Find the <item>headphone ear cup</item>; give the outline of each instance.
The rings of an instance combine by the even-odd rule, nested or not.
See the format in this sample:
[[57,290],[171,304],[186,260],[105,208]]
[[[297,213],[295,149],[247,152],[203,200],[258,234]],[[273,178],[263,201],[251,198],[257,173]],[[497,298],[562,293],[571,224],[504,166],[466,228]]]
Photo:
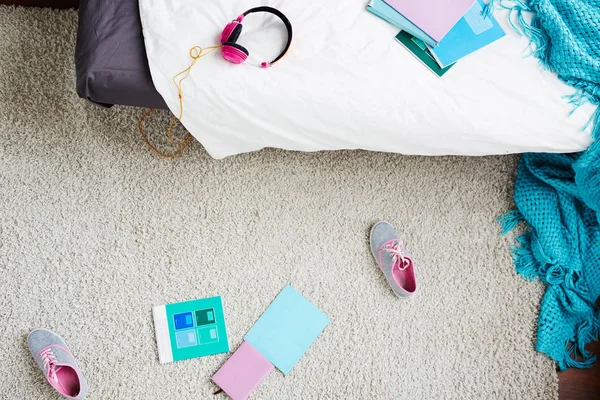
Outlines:
[[249,56],[249,52],[245,47],[240,44],[232,42],[228,42],[224,44],[226,45],[235,48],[238,50],[243,52],[246,56],[247,57]]
[[221,34],[220,40],[222,45],[228,42],[235,43],[241,34],[242,32],[242,24],[236,21],[234,21],[227,24],[223,30]]
[[236,43],[228,42],[223,44],[222,51],[222,57],[226,60],[232,63],[236,64],[240,64],[244,62],[248,58],[249,54],[248,50],[244,47]]
[[238,23],[233,30],[226,43],[236,43],[242,32],[243,26],[241,23]]

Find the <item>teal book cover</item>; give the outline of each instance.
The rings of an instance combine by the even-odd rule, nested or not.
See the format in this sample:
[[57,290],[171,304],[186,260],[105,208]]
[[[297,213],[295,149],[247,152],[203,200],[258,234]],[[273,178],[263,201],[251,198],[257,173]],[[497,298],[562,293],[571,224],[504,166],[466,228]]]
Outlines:
[[161,364],[222,353],[229,351],[229,346],[221,296],[156,306],[152,308],[155,328],[159,360]]
[[245,336],[244,340],[249,343],[267,360],[286,375],[290,373],[292,369],[329,323],[329,318],[311,302],[294,289],[288,285],[280,293]]
[[419,60],[432,72],[439,77],[443,76],[454,64],[448,66],[442,69],[438,64],[427,45],[419,39],[401,30],[396,37],[396,40],[400,43]]

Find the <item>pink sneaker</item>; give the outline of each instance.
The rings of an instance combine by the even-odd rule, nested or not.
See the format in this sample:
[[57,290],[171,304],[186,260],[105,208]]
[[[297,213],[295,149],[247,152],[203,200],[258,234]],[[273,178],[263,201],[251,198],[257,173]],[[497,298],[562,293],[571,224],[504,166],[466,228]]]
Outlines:
[[372,228],[370,234],[370,245],[372,253],[393,291],[399,297],[408,297],[414,294],[417,288],[413,259],[404,252],[401,240],[391,224],[385,221],[382,221],[375,224]]
[[59,336],[48,330],[44,329],[35,329],[28,335],[27,340],[29,349],[37,364],[43,372],[45,377],[53,388],[62,395],[70,399],[80,400],[86,396],[88,389],[86,381],[78,366],[63,340]]

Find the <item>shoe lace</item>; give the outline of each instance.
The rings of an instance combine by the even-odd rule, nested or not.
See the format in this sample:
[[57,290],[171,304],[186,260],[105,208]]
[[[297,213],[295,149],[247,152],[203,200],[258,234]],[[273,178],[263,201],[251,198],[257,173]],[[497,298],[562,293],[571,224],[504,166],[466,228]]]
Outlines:
[[58,379],[55,368],[57,361],[56,357],[52,351],[52,349],[47,349],[42,351],[40,355],[42,358],[44,369],[48,371],[49,377],[55,382],[53,383],[58,383]]
[[380,253],[384,251],[391,255],[393,263],[392,268],[396,268],[401,271],[404,270],[410,266],[410,262],[406,254],[404,253],[403,248],[402,241],[398,239],[392,239],[381,246]]

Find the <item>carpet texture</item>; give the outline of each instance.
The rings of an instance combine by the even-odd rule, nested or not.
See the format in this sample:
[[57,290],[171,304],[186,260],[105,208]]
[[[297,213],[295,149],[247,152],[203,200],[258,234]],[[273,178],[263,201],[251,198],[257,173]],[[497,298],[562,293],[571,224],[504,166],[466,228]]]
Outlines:
[[[509,255],[510,238],[500,238],[494,218],[513,206],[511,198],[517,157],[429,158],[354,151],[308,154],[268,150],[215,162],[195,142],[182,158],[169,161],[157,158],[140,139],[135,126],[142,110],[122,107],[101,110],[76,97],[73,67],[76,13],[0,7],[0,354],[0,397],[10,399],[56,398],[26,350],[25,337],[31,328],[46,327],[63,335],[88,377],[91,399],[213,398],[210,377],[227,358],[227,354],[164,365],[158,365],[151,313],[152,305],[216,295],[223,296],[231,348],[235,350],[248,330],[283,287],[289,283],[330,316],[332,322],[287,377],[274,371],[255,392],[254,399],[359,399],[512,398],[543,399],[557,398],[557,379],[553,362],[533,349],[541,287],[516,276]],[[379,219],[388,219],[398,228],[415,260],[421,291],[409,301],[395,298],[369,253],[368,228]],[[148,125],[156,141],[162,140],[168,115],[162,112]]]

